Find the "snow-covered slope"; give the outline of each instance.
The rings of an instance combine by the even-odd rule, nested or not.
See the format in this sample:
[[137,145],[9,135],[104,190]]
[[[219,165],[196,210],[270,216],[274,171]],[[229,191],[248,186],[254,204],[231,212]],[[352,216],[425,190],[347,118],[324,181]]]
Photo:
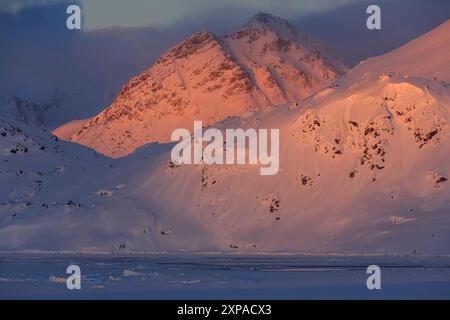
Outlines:
[[[123,181],[122,175],[128,175],[128,170],[133,170],[133,166],[140,164],[142,168],[150,165],[147,159],[148,153],[140,162],[124,163],[118,171],[119,163],[82,146],[62,141],[38,128],[27,126],[22,123],[0,118],[0,157],[1,161],[0,176],[0,240],[2,249],[13,249],[76,250],[81,249],[89,251],[113,250],[138,229],[146,230],[147,226],[156,224],[154,215],[148,207],[140,207],[138,202],[131,197],[123,196],[118,200],[115,193],[120,192],[124,186],[113,181]],[[150,245],[141,238],[140,247],[157,248],[155,244]],[[156,146],[157,151],[164,146]]]
[[450,20],[447,21],[429,32],[386,54],[377,57],[371,58],[361,63],[352,70],[351,75],[360,76],[366,72],[398,72],[407,75],[440,80],[450,83]]
[[[11,250],[28,249],[97,252],[104,251],[109,252],[126,250],[128,241],[133,241],[134,247],[144,250],[159,250],[168,246],[159,239],[168,223],[160,224],[166,219],[152,210],[152,205],[141,201],[135,196],[136,188],[131,185],[134,180],[134,173],[148,171],[152,168],[152,159],[163,152],[169,151],[169,146],[153,145],[140,157],[117,160],[110,159],[80,145],[64,142],[40,129],[27,126],[22,123],[0,118],[0,157],[1,161],[0,178],[0,249]],[[189,217],[185,216],[185,224],[189,225]],[[181,216],[177,223],[184,223]],[[199,247],[200,241],[192,245]],[[171,241],[177,243],[179,239]]]
[[[189,126],[194,120],[201,120],[208,125],[218,122],[229,116],[240,116],[250,112],[264,110],[267,106],[283,104],[306,97],[329,84],[346,71],[346,67],[319,45],[297,31],[286,21],[268,14],[258,14],[240,30],[221,38],[209,32],[199,32],[163,54],[154,65],[131,80],[125,85],[111,106],[94,118],[87,121],[68,140],[88,146],[110,157],[119,157],[127,155],[142,145],[152,142],[168,142],[173,129]],[[67,138],[65,134],[68,130],[63,126],[53,132],[63,138]]]
[[59,127],[52,131],[53,134],[59,138],[66,141],[70,141],[71,136],[72,136],[82,128],[87,122],[91,121],[95,117],[91,117],[91,118],[80,120],[73,120],[67,123],[60,127]]

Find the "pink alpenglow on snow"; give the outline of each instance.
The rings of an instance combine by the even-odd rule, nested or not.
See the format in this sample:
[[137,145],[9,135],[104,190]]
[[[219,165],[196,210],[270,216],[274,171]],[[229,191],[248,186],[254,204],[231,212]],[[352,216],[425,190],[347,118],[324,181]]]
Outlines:
[[103,154],[114,158],[126,156],[143,145],[154,142],[169,142],[172,131],[177,128],[187,128],[192,126],[193,121],[198,120],[208,126],[233,116],[242,116],[265,110],[271,106],[282,105],[303,99],[332,83],[347,71],[347,67],[317,42],[294,29],[287,21],[268,14],[258,14],[239,30],[222,37],[206,31],[197,33],[167,51],[149,68],[132,79],[124,86],[112,105],[95,117],[82,124],[68,124],[69,128],[59,128],[53,132],[63,139],[83,144]]

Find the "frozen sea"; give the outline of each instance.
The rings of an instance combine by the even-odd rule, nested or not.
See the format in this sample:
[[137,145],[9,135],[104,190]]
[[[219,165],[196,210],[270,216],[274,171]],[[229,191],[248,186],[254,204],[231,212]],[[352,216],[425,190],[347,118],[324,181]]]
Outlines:
[[[194,299],[450,299],[450,257],[437,256],[429,257],[420,256],[344,255],[234,255],[210,254],[206,255],[192,254],[158,254],[134,256],[82,255],[0,254],[0,299]],[[77,264],[81,270],[81,290],[68,290],[65,282],[67,266]],[[366,270],[369,265],[378,265],[381,269],[381,290],[368,290],[366,284],[368,276]]]

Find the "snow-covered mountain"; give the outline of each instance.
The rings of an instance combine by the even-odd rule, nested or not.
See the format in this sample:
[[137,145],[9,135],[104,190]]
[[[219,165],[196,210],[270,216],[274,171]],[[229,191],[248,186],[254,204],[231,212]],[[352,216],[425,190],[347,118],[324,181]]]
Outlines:
[[[227,123],[226,127],[243,127],[280,128],[280,172],[274,176],[260,176],[258,166],[206,166],[166,168],[163,163],[157,173],[143,176],[141,187],[147,190],[156,183],[163,187],[146,194],[147,199],[168,215],[186,214],[213,234],[213,239],[222,246],[247,250],[324,252],[345,251],[447,252],[450,235],[450,196],[447,183],[450,174],[449,116],[450,93],[448,88],[439,83],[422,80],[414,80],[391,74],[385,74],[353,83],[349,86],[324,90],[311,99],[299,110],[280,109],[233,123]],[[180,231],[174,228],[173,237]]]
[[259,13],[238,31],[221,38],[209,32],[199,32],[166,52],[149,68],[129,81],[123,88],[111,106],[97,116],[83,123],[71,123],[53,131],[59,137],[88,146],[110,157],[119,157],[127,155],[142,145],[152,142],[168,142],[172,131],[177,128],[188,127],[195,120],[202,120],[204,124],[210,125],[231,116],[240,116],[250,112],[265,110],[268,106],[284,104],[304,98],[328,85],[347,70],[345,66],[317,43],[297,31],[286,21],[272,15]]
[[[16,144],[18,152],[6,154],[1,177],[4,190],[1,206],[0,241],[2,249],[26,249],[112,251],[208,250],[257,252],[266,251],[448,253],[450,200],[448,191],[449,165],[449,88],[437,81],[407,78],[393,74],[381,74],[321,91],[296,109],[285,107],[270,108],[243,119],[225,120],[217,128],[280,128],[280,172],[273,176],[261,176],[256,165],[228,166],[174,166],[170,161],[170,145],[155,144],[144,147],[131,156],[116,160],[108,159],[86,150],[71,151],[72,145],[64,143],[65,157],[54,153],[46,155],[39,147],[32,148],[22,143]],[[28,155],[19,144],[28,148]]]
[[[1,167],[0,230],[0,250],[36,249],[98,252],[173,251],[187,250],[198,251],[342,253],[346,252],[428,254],[449,254],[450,226],[450,162],[450,86],[441,79],[425,78],[392,72],[380,72],[378,66],[363,72],[353,72],[296,105],[267,106],[261,110],[217,122],[213,126],[221,130],[228,128],[276,128],[280,130],[280,171],[274,176],[260,176],[260,165],[175,165],[170,160],[171,144],[150,144],[121,159],[109,159],[79,145],[58,141],[54,137],[5,121],[0,122]],[[439,51],[431,51],[426,58],[437,62],[443,53]],[[409,65],[409,52],[404,50],[404,62]],[[427,43],[425,34],[421,41]]]

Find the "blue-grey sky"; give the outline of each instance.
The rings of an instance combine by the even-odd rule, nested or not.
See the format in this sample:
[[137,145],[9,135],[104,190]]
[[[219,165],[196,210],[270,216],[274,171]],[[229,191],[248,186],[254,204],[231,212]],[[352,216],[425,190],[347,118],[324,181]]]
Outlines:
[[[244,0],[159,0],[79,0],[78,2],[83,6],[85,14],[85,27],[90,30],[114,26],[129,27],[145,27],[162,28],[170,26],[186,19],[201,18],[208,15],[215,14],[234,8],[251,12],[260,11],[269,12],[276,15],[281,15],[287,18],[296,18],[311,14],[329,11],[357,1],[357,0]],[[65,0],[4,0],[0,6],[0,11],[11,13],[17,13],[23,10],[69,2]]]
[[[88,106],[79,113],[67,114],[67,118],[90,116],[103,109],[112,99],[114,95],[129,78],[150,65],[165,50],[196,31],[209,30],[221,35],[234,30],[241,26],[257,12],[268,12],[289,20],[296,28],[315,37],[328,47],[347,64],[353,65],[365,58],[387,52],[432,29],[450,17],[450,1],[446,0],[276,0],[127,0],[1,0],[0,8],[0,98],[7,98],[14,95],[41,102],[49,99],[55,90],[84,94],[82,103]],[[68,3],[80,3],[83,13],[83,32],[67,31],[65,23]],[[382,10],[382,31],[369,31],[365,25],[367,15],[365,11],[369,4],[378,4]]]

